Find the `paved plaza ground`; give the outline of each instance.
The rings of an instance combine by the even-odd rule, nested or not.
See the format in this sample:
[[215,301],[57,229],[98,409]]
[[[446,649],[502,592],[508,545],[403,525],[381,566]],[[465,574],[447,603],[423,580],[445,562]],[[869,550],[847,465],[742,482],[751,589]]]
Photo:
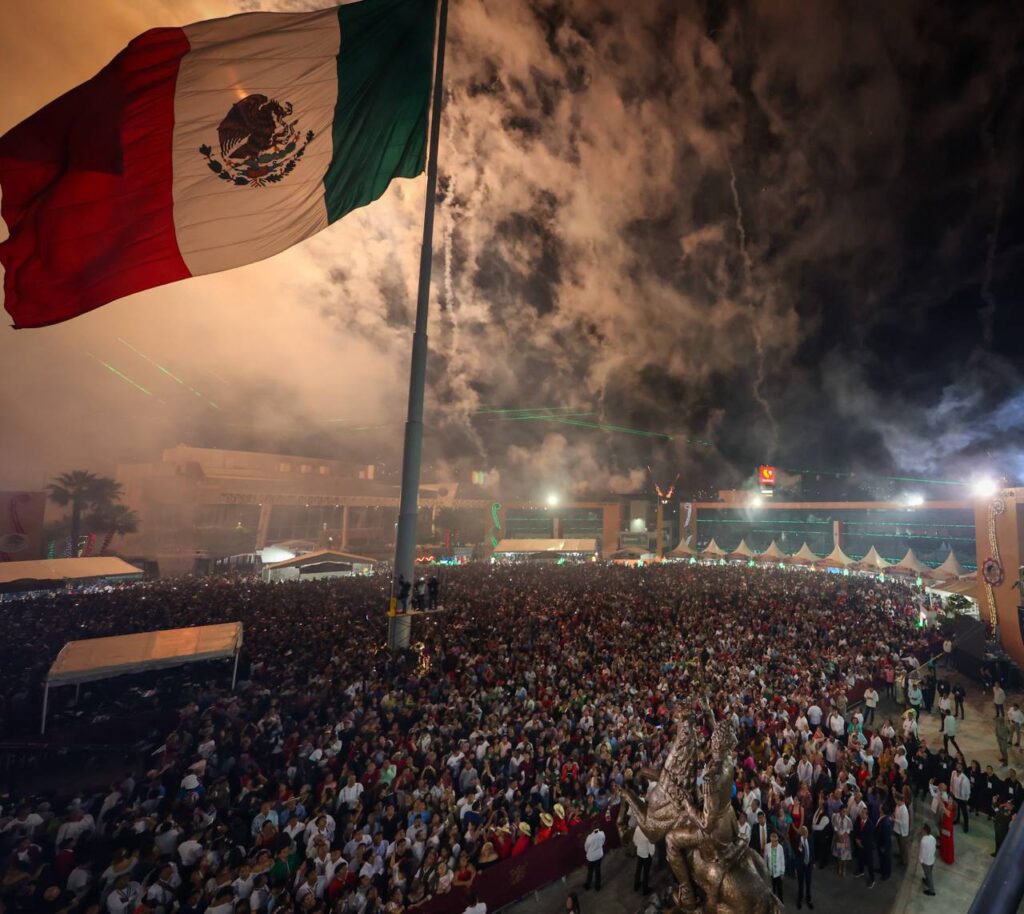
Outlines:
[[[966,914],[992,860],[995,830],[987,818],[972,816],[968,835],[957,825],[955,839],[955,863],[949,867],[937,859],[934,872],[936,897],[924,896],[920,868],[916,865],[919,834],[917,828],[911,854],[912,865],[904,869],[896,859],[891,879],[868,889],[864,878],[854,878],[852,863],[845,878],[839,879],[833,866],[815,871],[813,889],[814,911],[829,914]],[[582,914],[633,914],[642,908],[643,899],[632,890],[635,860],[628,845],[607,855],[603,867],[604,885],[600,893],[582,890],[585,873],[583,867],[559,882],[506,909],[515,914],[553,914],[564,909],[566,894],[576,891],[581,901]],[[951,683],[962,682],[968,691],[965,720],[959,721],[958,742],[968,762],[976,760],[983,766],[991,763],[999,776],[1005,776],[1009,768],[1000,765],[993,727],[994,713],[990,694],[983,694],[979,684],[953,673],[948,676]],[[921,715],[920,733],[931,748],[941,748],[938,713]],[[796,911],[797,886],[795,878],[785,878],[785,911]],[[935,821],[926,802],[918,800],[913,811],[916,826]],[[1010,749],[1010,767],[1024,773],[1024,752],[1018,748]],[[658,890],[669,885],[670,875],[666,869],[652,875],[652,889]],[[882,700],[878,714],[896,718],[900,710],[892,701]],[[1021,695],[1007,695],[1007,707]]]

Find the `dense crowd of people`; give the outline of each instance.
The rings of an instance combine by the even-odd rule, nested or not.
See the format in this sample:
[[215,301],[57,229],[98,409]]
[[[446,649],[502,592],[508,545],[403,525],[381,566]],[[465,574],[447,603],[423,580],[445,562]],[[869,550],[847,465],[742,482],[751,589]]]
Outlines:
[[[171,724],[147,752],[147,763],[100,788],[79,772],[59,794],[6,796],[0,811],[1,897],[8,911],[192,914],[318,912],[395,914],[474,882],[499,861],[559,836],[588,815],[617,812],[623,786],[644,787],[639,771],[662,761],[673,739],[673,710],[707,696],[717,716],[731,715],[739,730],[735,808],[752,846],[781,841],[786,869],[800,868],[811,834],[818,862],[855,860],[874,874],[876,847],[894,833],[897,852],[906,856],[901,810],[916,792],[940,794],[959,771],[950,755],[924,747],[913,712],[898,720],[873,719],[878,697],[853,714],[846,702],[850,688],[876,678],[910,704],[912,660],[935,652],[917,625],[916,593],[896,582],[776,569],[684,564],[635,569],[612,566],[467,566],[445,579],[441,615],[415,620],[415,650],[395,658],[381,650],[388,579],[377,577],[267,585],[253,580],[181,579],[0,606],[6,638],[0,645],[0,688],[4,726],[14,728],[36,718],[44,673],[63,644],[70,639],[238,620],[246,632],[242,670],[234,693],[225,666],[190,667],[124,685],[86,687],[78,704],[57,701],[56,731],[87,714],[171,714]],[[989,778],[988,803],[1005,801],[1008,787]],[[967,770],[971,782],[983,783],[987,772]]]

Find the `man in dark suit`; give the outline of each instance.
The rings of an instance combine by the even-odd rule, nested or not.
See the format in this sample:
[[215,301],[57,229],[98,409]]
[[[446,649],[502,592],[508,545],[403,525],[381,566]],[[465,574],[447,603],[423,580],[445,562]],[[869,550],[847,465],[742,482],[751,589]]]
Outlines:
[[868,815],[868,808],[863,805],[859,817],[854,824],[853,832],[854,846],[856,851],[857,867],[856,876],[864,875],[865,869],[867,870],[868,888],[872,888],[875,884],[874,856],[875,852],[875,828]]
[[769,839],[769,833],[764,812],[758,812],[757,817],[757,821],[751,830],[750,845],[759,855],[763,855],[764,851],[767,846]]
[[795,862],[798,885],[798,892],[797,909],[801,910],[804,900],[809,908],[813,911],[814,907],[811,897],[811,888],[815,857],[812,839],[806,826],[801,826],[796,851],[796,858]]

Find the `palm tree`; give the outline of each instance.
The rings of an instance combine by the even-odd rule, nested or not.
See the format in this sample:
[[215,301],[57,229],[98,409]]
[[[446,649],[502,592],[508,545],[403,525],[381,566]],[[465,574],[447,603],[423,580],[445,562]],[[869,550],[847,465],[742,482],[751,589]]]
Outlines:
[[75,470],[60,475],[48,487],[49,498],[60,506],[71,505],[71,538],[73,554],[77,554],[83,510],[91,508],[97,511],[110,506],[120,497],[122,486],[112,478],[98,476],[85,470]]
[[137,532],[139,524],[139,518],[137,512],[122,504],[114,504],[96,511],[90,519],[90,524],[94,529],[106,531],[99,555],[105,555],[114,537],[127,535]]

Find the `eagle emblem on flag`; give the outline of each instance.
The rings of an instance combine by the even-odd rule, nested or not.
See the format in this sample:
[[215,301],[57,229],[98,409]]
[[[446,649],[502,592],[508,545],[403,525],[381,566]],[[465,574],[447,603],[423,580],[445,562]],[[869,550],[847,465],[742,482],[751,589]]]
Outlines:
[[299,118],[292,119],[293,107],[290,102],[280,102],[263,94],[251,94],[233,104],[217,128],[218,151],[206,144],[200,146],[199,151],[216,177],[239,186],[260,187],[280,182],[294,170],[315,135],[311,130],[303,134],[298,130]]

